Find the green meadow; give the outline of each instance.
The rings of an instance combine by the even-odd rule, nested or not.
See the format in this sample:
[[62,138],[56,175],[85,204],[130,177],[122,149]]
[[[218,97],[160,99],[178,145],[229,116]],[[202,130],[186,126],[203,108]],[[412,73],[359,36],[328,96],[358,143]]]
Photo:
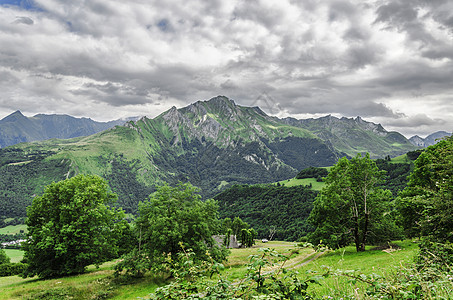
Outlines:
[[[311,248],[299,248],[296,243],[277,241],[265,243],[259,241],[252,248],[238,249],[232,249],[224,268],[220,276],[233,282],[239,280],[245,276],[247,272],[246,264],[248,263],[250,255],[259,254],[259,248],[265,247],[273,249],[289,257],[283,267],[298,271],[300,279],[305,279],[330,272],[328,277],[319,281],[319,284],[311,284],[308,290],[320,297],[350,294],[357,299],[364,299],[364,293],[369,285],[340,274],[345,271],[349,274],[376,274],[380,276],[387,276],[409,264],[417,251],[417,245],[409,240],[399,242],[395,242],[392,249],[375,248],[371,246],[364,252],[357,253],[354,247],[349,247],[317,253]],[[0,299],[133,299],[146,297],[158,287],[165,284],[164,278],[155,274],[147,274],[144,278],[134,279],[115,278],[113,267],[117,261],[113,261],[103,264],[97,269],[91,265],[85,274],[54,279],[40,280],[36,278],[29,278],[25,279],[15,276],[0,278]],[[7,254],[15,261],[20,260],[22,253],[18,250],[7,250]],[[267,274],[280,265],[263,269],[263,274]]]

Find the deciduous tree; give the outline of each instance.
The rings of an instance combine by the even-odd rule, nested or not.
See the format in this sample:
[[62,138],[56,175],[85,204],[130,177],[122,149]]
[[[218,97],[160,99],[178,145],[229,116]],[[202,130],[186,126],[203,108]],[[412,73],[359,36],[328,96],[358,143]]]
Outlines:
[[157,192],[152,193],[149,199],[139,205],[139,214],[135,227],[138,232],[140,246],[121,263],[116,266],[117,271],[126,270],[136,276],[143,275],[144,271],[151,269],[164,270],[169,255],[173,261],[178,259],[178,254],[187,248],[196,255],[194,259],[200,261],[212,258],[217,261],[221,261],[226,258],[227,250],[219,248],[212,237],[220,229],[220,222],[218,218],[218,207],[215,201],[211,199],[202,202],[197,188],[188,183],[172,187],[165,185],[157,188]]
[[106,181],[98,176],[90,175],[79,175],[47,186],[43,194],[34,198],[32,205],[27,208],[28,239],[24,246],[25,253],[24,257],[29,264],[24,276],[32,276],[37,275],[42,278],[54,277],[82,273],[88,265],[93,264],[97,265],[117,255],[118,248],[116,240],[118,231],[116,227],[119,221],[124,217],[124,213],[106,205],[117,199],[116,195],[110,192]]
[[10,263],[10,259],[7,255],[5,251],[2,249],[0,249],[0,264],[3,264]]
[[359,154],[353,159],[342,158],[331,169],[325,181],[326,185],[315,200],[313,209],[308,220],[317,228],[309,237],[314,244],[321,242],[333,248],[343,247],[353,242],[357,251],[365,251],[365,245],[371,242],[377,242],[393,238],[396,230],[390,208],[391,192],[376,186],[383,181],[383,172],[379,170],[374,161],[370,159],[368,154],[363,157]]
[[426,236],[431,238],[437,242],[446,242],[453,243],[453,137],[449,137],[428,148],[415,160],[414,169],[409,178],[408,184],[397,200],[398,207],[401,217],[400,221],[409,236]]

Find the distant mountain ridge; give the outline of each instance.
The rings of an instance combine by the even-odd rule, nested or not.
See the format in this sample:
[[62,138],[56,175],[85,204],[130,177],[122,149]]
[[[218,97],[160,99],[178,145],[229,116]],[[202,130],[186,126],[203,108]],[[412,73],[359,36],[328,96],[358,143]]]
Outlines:
[[451,133],[444,131],[439,131],[429,135],[425,138],[421,138],[420,136],[416,135],[411,137],[409,140],[412,144],[418,147],[422,147],[424,148],[433,145],[437,143],[439,139],[443,138],[444,137],[449,136],[453,133]]
[[118,120],[107,122],[100,122],[94,121],[88,118],[77,118],[67,115],[60,115],[54,114],[50,115],[42,114],[38,114],[32,117],[26,117],[19,110],[0,120],[0,148],[2,148],[19,143],[26,142],[40,141],[53,138],[66,139],[83,136],[88,136],[107,129],[117,125],[122,125],[128,120]]
[[388,155],[393,156],[397,156],[413,149],[413,145],[401,134],[397,132],[389,132],[384,129],[381,124],[377,124],[363,120],[360,116],[353,118],[347,118],[345,117],[339,118],[330,115],[315,119],[311,118],[298,120],[293,118],[280,119],[283,123],[294,126],[304,128],[317,136],[333,148],[339,151],[346,153],[350,156],[354,156],[358,153],[362,153],[369,152],[372,158],[381,158]]

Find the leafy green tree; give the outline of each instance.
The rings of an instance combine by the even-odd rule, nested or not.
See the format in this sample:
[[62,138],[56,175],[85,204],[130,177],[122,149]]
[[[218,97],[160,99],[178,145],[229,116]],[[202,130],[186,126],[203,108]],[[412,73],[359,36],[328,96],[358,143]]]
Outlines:
[[[227,233],[230,229],[231,231],[232,226],[232,222],[231,218],[227,217],[222,220],[222,224],[221,233]],[[231,233],[232,235],[232,232]]]
[[248,229],[249,227],[248,223],[244,222],[241,218],[237,217],[235,217],[231,225],[231,229],[233,230],[233,234],[237,236],[239,236],[241,232],[242,229]]
[[149,199],[139,205],[139,214],[135,227],[138,232],[139,240],[139,248],[123,262],[115,268],[120,272],[124,269],[139,277],[147,269],[154,269],[161,270],[166,268],[166,262],[169,255],[173,261],[178,259],[178,254],[185,249],[190,249],[195,255],[195,260],[203,261],[212,258],[216,261],[221,261],[226,258],[227,250],[219,248],[212,237],[219,230],[218,209],[217,203],[212,198],[204,202],[200,200],[199,189],[189,184],[179,184],[175,188],[165,185],[157,188],[157,192],[152,193]]
[[254,240],[257,234],[255,230],[253,228],[249,229],[242,228],[240,234],[240,240],[243,246],[248,247],[252,247],[255,243],[255,241]]
[[414,163],[414,169],[409,178],[408,184],[397,200],[397,206],[400,213],[400,221],[409,236],[426,236],[437,242],[446,242],[453,243],[453,137],[449,137],[427,148],[419,156]]
[[116,195],[110,192],[106,181],[98,176],[90,175],[80,175],[52,184],[46,187],[42,195],[34,198],[32,205],[27,208],[28,239],[24,246],[24,257],[29,265],[23,276],[32,276],[37,275],[42,278],[47,278],[82,273],[88,265],[93,264],[97,265],[116,256],[118,249],[116,240],[118,231],[116,227],[120,220],[124,218],[124,213],[106,205],[116,200]]
[[376,186],[383,181],[384,172],[379,170],[374,161],[370,159],[368,154],[363,157],[359,154],[353,159],[342,158],[331,169],[325,181],[326,185],[315,200],[313,209],[308,220],[317,228],[308,236],[312,243],[316,244],[320,242],[333,248],[343,247],[353,242],[357,251],[364,251],[366,243],[385,241],[393,238],[396,230],[390,208],[391,192]]
[[7,255],[5,251],[2,249],[0,249],[0,264],[3,264],[10,263],[10,259]]

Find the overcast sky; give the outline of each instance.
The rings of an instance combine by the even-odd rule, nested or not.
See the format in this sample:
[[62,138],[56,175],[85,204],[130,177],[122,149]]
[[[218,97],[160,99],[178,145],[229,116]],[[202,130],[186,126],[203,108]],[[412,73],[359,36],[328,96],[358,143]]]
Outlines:
[[386,129],[399,131],[408,137],[417,134],[423,137],[438,130],[453,131],[453,0],[342,1],[312,0],[169,0],[161,1],[139,0],[118,1],[114,0],[0,0],[0,119],[19,109],[28,117],[38,113],[58,113],[104,121],[131,116],[145,115],[153,117],[174,106],[182,107],[199,100],[206,100],[218,95],[224,95],[245,106],[259,106],[271,116],[305,118],[331,115],[351,117],[361,116],[366,120],[382,124]]

